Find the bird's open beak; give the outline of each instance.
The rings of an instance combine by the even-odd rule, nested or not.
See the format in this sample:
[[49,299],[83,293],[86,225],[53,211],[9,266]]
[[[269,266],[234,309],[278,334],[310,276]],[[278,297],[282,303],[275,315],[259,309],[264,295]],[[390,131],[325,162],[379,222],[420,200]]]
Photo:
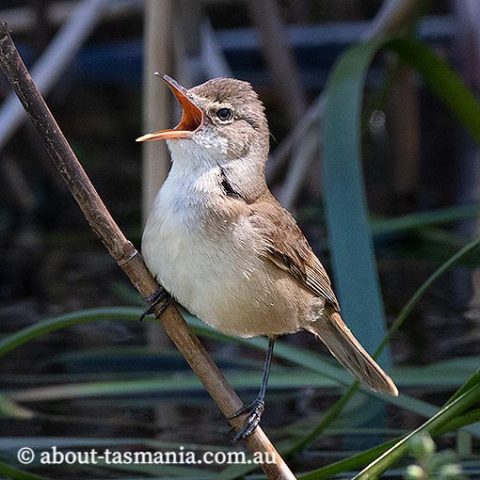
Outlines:
[[161,77],[165,80],[182,107],[182,116],[180,121],[177,126],[172,129],[166,129],[146,134],[136,139],[137,142],[182,139],[187,139],[192,138],[194,132],[200,128],[204,122],[204,114],[202,110],[191,101],[187,94],[187,90],[168,75]]

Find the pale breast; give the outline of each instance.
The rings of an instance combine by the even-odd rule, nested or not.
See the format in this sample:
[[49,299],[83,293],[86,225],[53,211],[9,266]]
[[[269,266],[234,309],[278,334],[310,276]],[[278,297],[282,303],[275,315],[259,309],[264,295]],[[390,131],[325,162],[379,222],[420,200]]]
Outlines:
[[275,335],[294,332],[300,329],[306,317],[305,306],[313,299],[310,294],[299,289],[295,280],[263,258],[260,254],[262,239],[249,221],[247,216],[239,216],[236,220],[212,221],[203,209],[199,210],[191,196],[187,204],[180,202],[177,196],[174,205],[169,197],[168,185],[165,185],[148,219],[142,242],[142,252],[149,269],[165,287],[184,307],[210,325],[226,333],[242,336]]

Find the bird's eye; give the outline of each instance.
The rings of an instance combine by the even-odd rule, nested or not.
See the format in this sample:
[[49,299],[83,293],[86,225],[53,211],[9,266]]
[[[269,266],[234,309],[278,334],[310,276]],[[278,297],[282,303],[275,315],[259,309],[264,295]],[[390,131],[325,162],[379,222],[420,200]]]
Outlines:
[[230,120],[233,116],[233,111],[229,108],[222,108],[218,110],[217,110],[216,114],[219,119],[219,120],[224,121]]

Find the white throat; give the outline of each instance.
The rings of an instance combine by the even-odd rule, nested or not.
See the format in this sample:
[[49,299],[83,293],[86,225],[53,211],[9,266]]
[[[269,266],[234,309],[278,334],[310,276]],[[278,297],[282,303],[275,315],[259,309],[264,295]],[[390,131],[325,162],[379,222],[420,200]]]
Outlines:
[[197,209],[202,207],[211,195],[217,195],[222,193],[221,184],[221,175],[220,158],[216,157],[214,151],[211,152],[205,148],[189,140],[183,141],[172,141],[167,143],[172,157],[172,164],[171,169],[167,178],[159,193],[159,197],[163,193],[169,197],[172,206],[183,209],[191,207]]
[[257,198],[267,188],[264,175],[262,160],[255,155],[256,151],[252,148],[245,157],[229,159],[227,155],[227,143],[219,147],[223,140],[219,138],[217,148],[209,148],[190,140],[180,140],[167,142],[172,158],[172,167],[167,179],[160,192],[171,189],[171,197],[180,197],[188,203],[192,206],[206,201],[208,209],[210,199],[214,201],[225,197],[225,191],[223,182],[227,179],[233,190],[239,193],[242,198],[246,199],[249,203]]

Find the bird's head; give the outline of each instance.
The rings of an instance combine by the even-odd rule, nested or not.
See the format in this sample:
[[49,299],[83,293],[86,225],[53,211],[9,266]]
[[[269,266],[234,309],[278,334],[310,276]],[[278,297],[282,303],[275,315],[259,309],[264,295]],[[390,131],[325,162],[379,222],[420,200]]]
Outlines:
[[187,151],[203,152],[202,156],[209,157],[220,164],[251,157],[257,158],[257,162],[263,163],[267,160],[269,145],[269,132],[263,105],[250,83],[230,78],[215,78],[190,89],[185,88],[165,74],[164,79],[182,107],[181,121],[172,129],[160,130],[138,137],[137,142],[166,140],[172,152],[178,148]]

